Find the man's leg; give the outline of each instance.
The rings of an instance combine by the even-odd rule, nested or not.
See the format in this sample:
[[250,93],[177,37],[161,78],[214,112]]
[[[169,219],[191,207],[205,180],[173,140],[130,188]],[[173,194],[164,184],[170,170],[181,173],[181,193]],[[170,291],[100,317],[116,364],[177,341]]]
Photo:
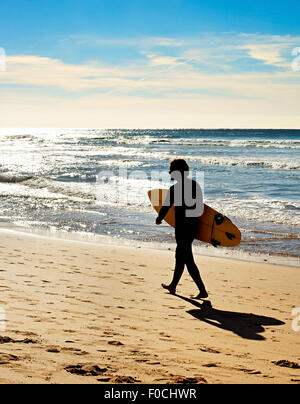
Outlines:
[[185,255],[184,248],[185,250],[184,242],[177,240],[177,245],[175,257],[176,262],[173,277],[173,279],[170,285],[162,285],[163,287],[164,288],[170,291],[170,293],[175,294],[177,286],[183,274],[185,265]]
[[200,298],[204,298],[208,297],[205,286],[201,278],[198,267],[195,263],[192,250],[192,242],[187,241],[185,245],[184,252],[184,260],[190,275],[197,286],[199,290],[199,295],[196,297]]

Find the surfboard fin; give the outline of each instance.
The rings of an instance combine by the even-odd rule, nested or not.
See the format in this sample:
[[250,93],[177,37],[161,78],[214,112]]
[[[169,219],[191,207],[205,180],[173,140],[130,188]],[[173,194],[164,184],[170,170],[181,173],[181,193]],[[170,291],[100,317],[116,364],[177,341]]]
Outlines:
[[220,246],[222,244],[220,242],[212,238],[211,240],[211,244],[216,248]]
[[225,233],[228,239],[231,240],[235,239],[236,237],[234,234],[227,232]]

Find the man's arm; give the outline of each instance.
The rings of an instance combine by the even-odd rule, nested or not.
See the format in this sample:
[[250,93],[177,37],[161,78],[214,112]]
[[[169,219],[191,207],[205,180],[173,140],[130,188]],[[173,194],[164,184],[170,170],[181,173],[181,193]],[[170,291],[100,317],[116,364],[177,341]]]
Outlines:
[[160,225],[166,216],[169,210],[174,203],[174,186],[172,186],[169,190],[167,196],[167,197],[164,203],[156,220],[156,224],[159,225]]

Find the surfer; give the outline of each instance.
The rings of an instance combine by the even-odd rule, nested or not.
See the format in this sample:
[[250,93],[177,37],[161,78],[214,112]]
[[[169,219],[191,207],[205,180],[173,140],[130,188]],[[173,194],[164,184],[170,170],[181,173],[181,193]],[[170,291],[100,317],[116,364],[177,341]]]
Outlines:
[[204,211],[203,194],[200,185],[192,179],[188,178],[190,169],[186,161],[182,159],[175,159],[170,162],[170,172],[171,180],[177,182],[169,190],[167,198],[156,220],[156,224],[160,225],[173,204],[175,208],[175,235],[177,245],[175,257],[176,263],[172,282],[168,285],[162,284],[163,288],[168,290],[172,294],[176,294],[176,288],[182,276],[186,265],[189,273],[199,290],[199,294],[194,299],[203,299],[209,297],[198,269],[195,263],[192,250],[192,244],[197,235],[198,229],[198,222]]

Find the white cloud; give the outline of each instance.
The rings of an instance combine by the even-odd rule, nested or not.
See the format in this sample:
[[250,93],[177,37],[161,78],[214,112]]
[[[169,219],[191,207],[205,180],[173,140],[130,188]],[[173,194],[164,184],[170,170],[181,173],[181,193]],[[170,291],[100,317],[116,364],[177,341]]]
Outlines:
[[89,62],[85,64],[67,64],[58,59],[54,59],[45,57],[16,55],[7,57],[7,71],[0,75],[0,83],[5,84],[17,84],[47,87],[51,87],[74,92],[79,91],[90,90],[95,88],[107,90],[112,89],[120,89],[133,88],[137,77],[141,76],[138,71],[131,70],[128,68],[121,68],[110,66],[106,67],[94,62]]
[[281,51],[284,45],[274,44],[269,44],[265,45],[259,44],[248,44],[240,47],[242,49],[247,49],[248,53],[251,58],[263,61],[264,64],[269,65],[279,66],[286,67],[287,65],[285,59],[281,55]]
[[172,67],[173,66],[177,66],[184,65],[185,63],[182,58],[166,56],[164,56],[153,54],[146,54],[146,57],[149,59],[151,67],[152,66],[168,66]]
[[[228,34],[227,39],[212,37],[177,40],[166,38],[149,38],[148,44],[159,46],[166,46],[165,51],[138,49],[144,58],[137,61],[130,60],[126,66],[90,61],[83,63],[67,63],[55,58],[25,55],[7,56],[7,71],[0,73],[0,85],[5,84],[0,93],[1,126],[130,127],[299,127],[300,91],[299,72],[292,72],[291,61],[285,60],[282,52],[295,43],[295,38],[252,35],[240,35],[234,40],[233,35]],[[251,72],[243,70],[238,73],[232,67],[232,63],[241,57],[247,57],[262,61],[264,65],[281,67],[275,72],[270,70]],[[205,71],[198,66],[205,65],[210,68]],[[167,47],[172,47],[172,53]]]
[[[298,46],[300,42],[300,36],[252,34],[229,32],[220,34],[209,33],[205,34],[204,33],[191,37],[177,38],[163,37],[143,37],[143,36],[132,38],[107,38],[94,35],[74,35],[61,39],[62,42],[66,41],[69,46],[73,46],[96,47],[100,48],[107,47],[121,47],[124,49],[131,47],[135,47],[137,51],[146,54],[157,53],[155,50],[159,47],[165,48],[166,54],[160,57],[171,57],[181,59],[186,57],[187,60],[208,64],[212,61],[219,60],[224,60],[231,62],[243,56],[247,56],[254,59],[260,60],[269,65],[282,65],[285,59],[282,54],[285,50]],[[173,52],[178,52],[177,56],[167,54],[169,50]]]
[[[153,92],[160,96],[167,97],[174,92],[207,91],[221,93],[229,97],[242,97],[266,98],[296,90],[299,91],[299,74],[290,70],[286,72],[270,73],[226,73],[210,74],[202,72],[183,63],[177,58],[148,55],[147,61],[142,65],[124,67],[112,66],[104,66],[95,62],[91,62],[84,64],[67,64],[57,59],[32,56],[8,56],[7,61],[7,71],[0,74],[0,83],[4,84],[23,85],[57,89],[77,93],[83,93],[93,90],[98,91],[128,94],[136,91]],[[171,71],[168,67],[172,67]]]
[[180,47],[185,45],[187,41],[178,39],[166,37],[145,37],[141,36],[136,38],[112,38],[102,37],[94,35],[72,35],[65,38],[61,39],[61,42],[71,42],[74,44],[87,47],[135,47],[143,49],[145,48],[164,47]]

